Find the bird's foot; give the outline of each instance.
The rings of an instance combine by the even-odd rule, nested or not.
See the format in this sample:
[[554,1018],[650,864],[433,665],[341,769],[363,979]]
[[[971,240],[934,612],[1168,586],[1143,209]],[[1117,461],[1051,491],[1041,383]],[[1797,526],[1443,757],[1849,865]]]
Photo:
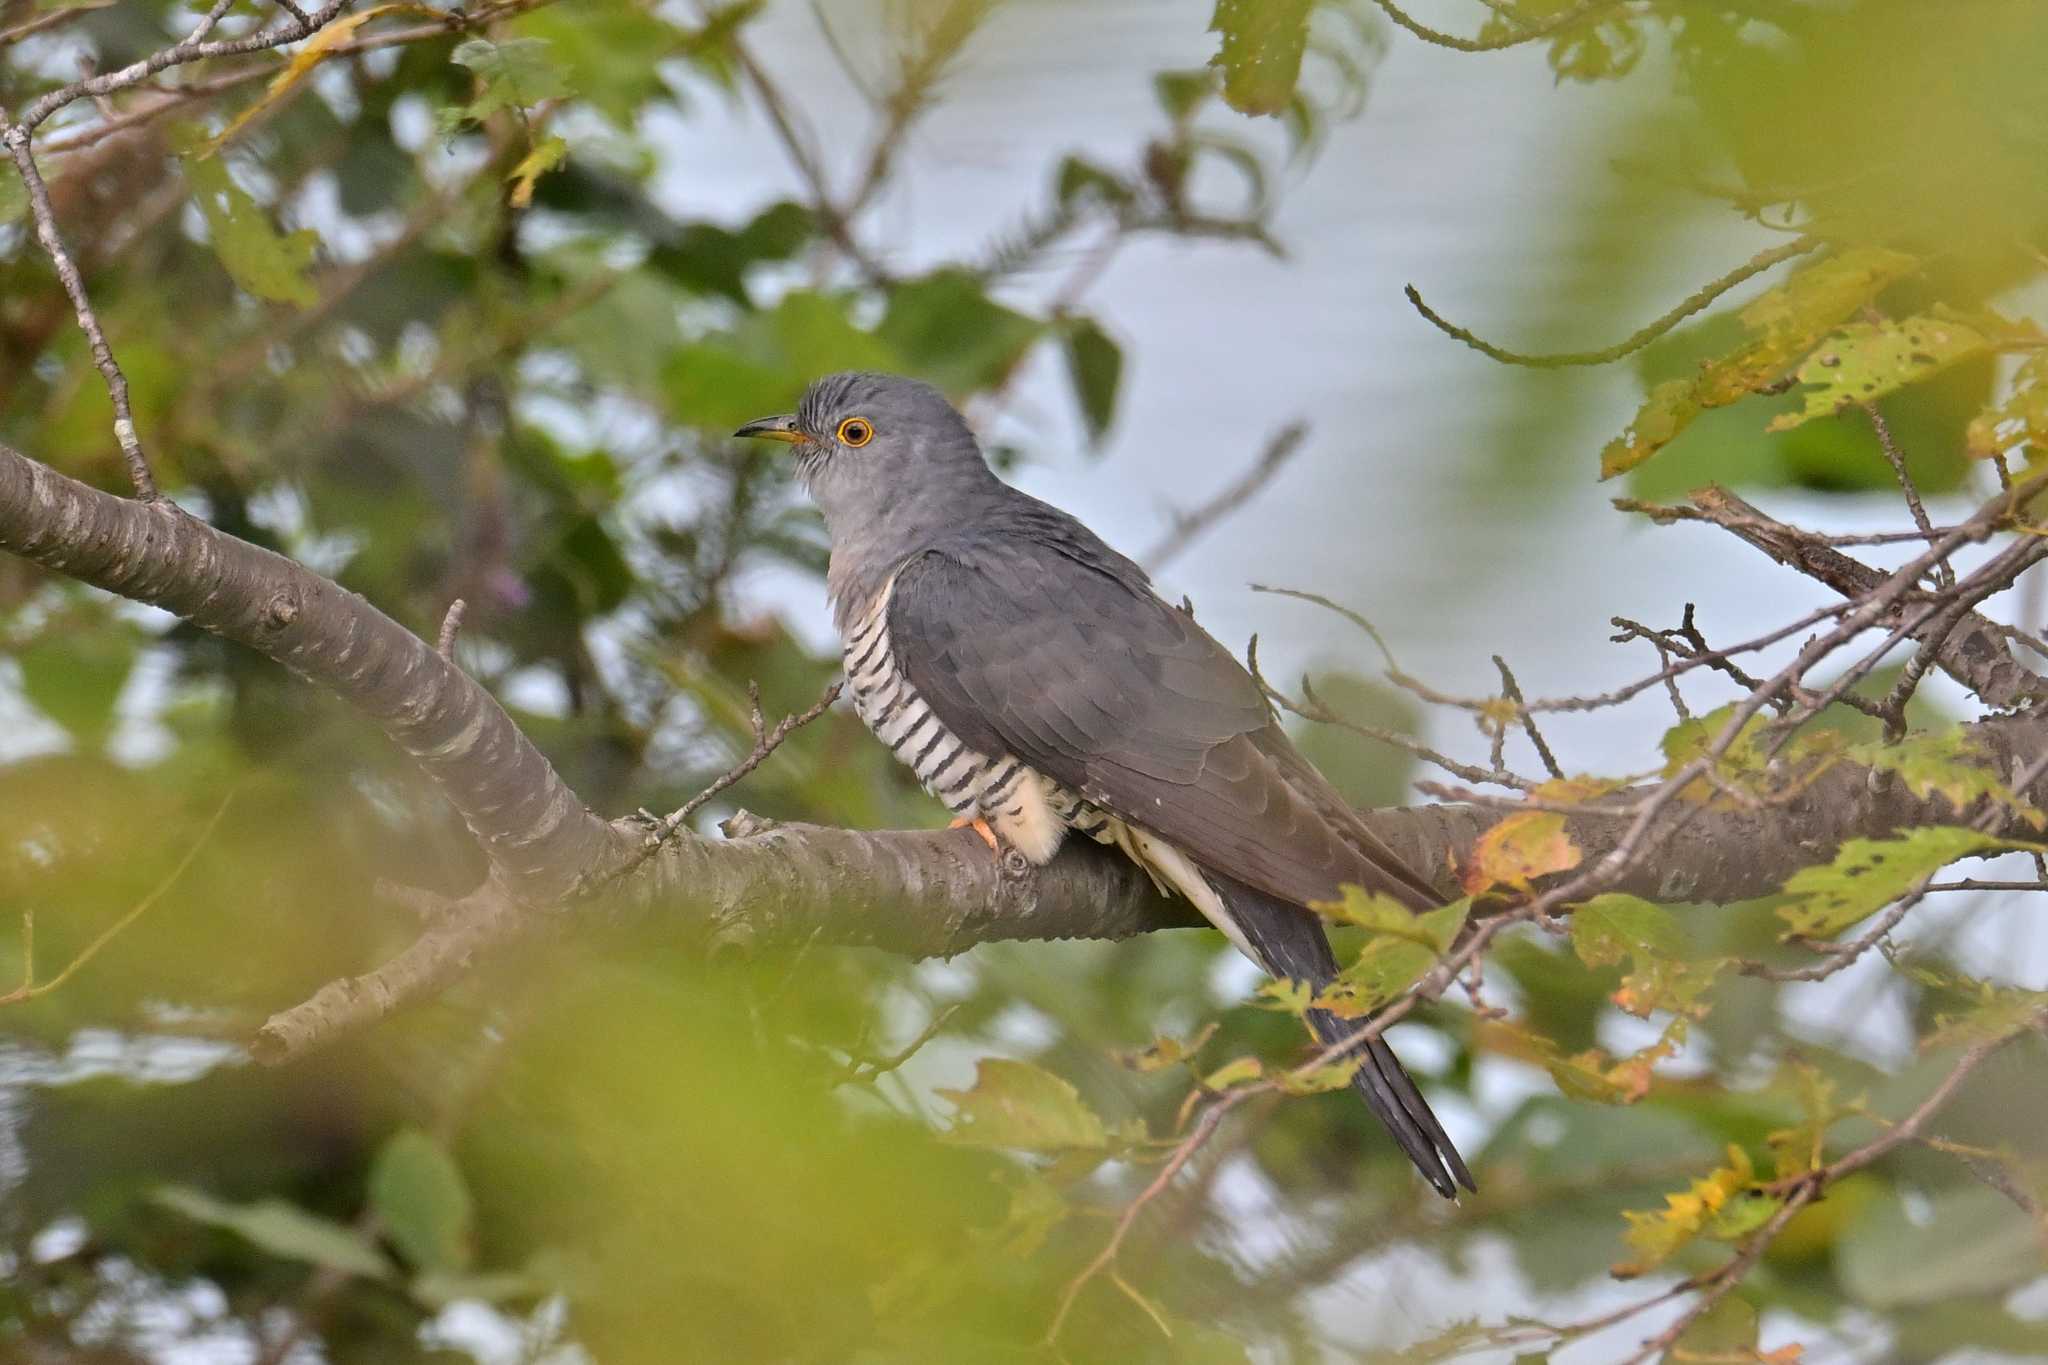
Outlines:
[[991,851],[1001,856],[1002,848],[1000,838],[986,820],[980,817],[958,817],[949,822],[948,829],[971,828],[988,844]]

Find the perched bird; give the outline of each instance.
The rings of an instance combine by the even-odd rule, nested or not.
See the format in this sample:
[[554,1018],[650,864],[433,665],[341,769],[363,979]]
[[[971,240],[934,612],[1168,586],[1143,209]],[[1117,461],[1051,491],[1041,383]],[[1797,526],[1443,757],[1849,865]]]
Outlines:
[[[1189,902],[1267,972],[1324,988],[1339,970],[1319,918],[1305,907],[1353,883],[1422,911],[1441,898],[1376,837],[1284,734],[1254,678],[1187,613],[1158,597],[1142,567],[1109,547],[1073,517],[1002,482],[988,466],[966,421],[934,387],[882,374],[843,373],[813,382],[792,414],[749,422],[734,435],[790,442],[799,476],[823,512],[831,542],[827,583],[854,703],[864,722],[962,822],[1042,865],[1071,830],[1116,847]],[[1379,1038],[1367,1045],[1353,1085],[1424,1176],[1447,1198],[1473,1177],[1390,1047]],[[1308,1023],[1327,1045],[1362,1026],[1313,1009]]]

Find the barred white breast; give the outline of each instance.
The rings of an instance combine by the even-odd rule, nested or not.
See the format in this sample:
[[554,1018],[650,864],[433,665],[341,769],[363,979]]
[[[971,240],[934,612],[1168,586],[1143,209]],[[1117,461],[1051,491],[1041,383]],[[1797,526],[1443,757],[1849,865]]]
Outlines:
[[887,609],[893,578],[856,622],[843,643],[843,663],[855,709],[869,729],[915,774],[923,786],[963,819],[981,818],[1036,864],[1050,860],[1069,828],[1105,843],[1119,843],[1120,823],[1012,755],[987,755],[974,750],[951,733],[919,695],[899,665],[888,638]]

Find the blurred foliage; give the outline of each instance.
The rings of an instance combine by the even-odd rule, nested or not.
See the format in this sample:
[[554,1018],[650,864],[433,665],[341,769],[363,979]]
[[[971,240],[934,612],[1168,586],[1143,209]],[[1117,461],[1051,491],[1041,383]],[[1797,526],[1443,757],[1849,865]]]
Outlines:
[[[1930,1052],[1889,1076],[1853,1038],[1788,1027],[1789,986],[1732,970],[1736,960],[1799,961],[1779,936],[1853,926],[1925,874],[1993,840],[1944,826],[1853,844],[1767,901],[1695,913],[1610,895],[1580,908],[1566,937],[1517,930],[1488,953],[1485,997],[1509,1018],[1448,1001],[1413,1014],[1396,1036],[1476,1157],[1483,1193],[1440,1208],[1350,1099],[1283,1096],[1342,1086],[1342,1070],[1298,1073],[1306,991],[1271,986],[1239,1010],[1245,971],[1212,935],[987,947],[944,965],[818,947],[702,962],[632,944],[547,944],[328,1054],[274,1073],[245,1066],[238,1045],[267,1013],[402,947],[417,925],[376,896],[380,878],[461,892],[482,870],[457,821],[355,718],[239,649],[10,562],[0,566],[0,697],[20,734],[0,774],[0,982],[61,985],[6,1003],[0,1060],[0,1353],[9,1359],[1086,1361],[1316,1359],[1446,1333],[1415,1358],[1493,1341],[1461,1319],[1554,1310],[1598,1302],[1614,1265],[1665,1282],[1711,1268],[1780,1207],[1769,1188],[1913,1108],[1971,1043],[2018,1026],[2039,996],[1955,970],[1938,942],[1893,975]],[[874,100],[878,134],[793,133],[801,194],[721,216],[657,130],[737,105],[801,119],[804,96],[754,44],[761,4],[521,3],[462,33],[405,4],[363,7],[291,52],[237,60],[234,83],[123,91],[111,112],[165,105],[104,138],[88,99],[38,134],[56,211],[124,368],[159,475],[196,514],[322,569],[428,636],[452,597],[470,603],[460,654],[598,809],[675,808],[749,748],[747,684],[772,714],[801,710],[838,671],[748,586],[822,572],[823,537],[773,457],[725,438],[824,371],[865,366],[921,374],[984,416],[1001,410],[1025,366],[1050,359],[1091,441],[1115,430],[1130,357],[1081,289],[1106,253],[1145,235],[1271,251],[1273,201],[1362,99],[1392,29],[1364,5],[1218,0],[1208,67],[1093,70],[1152,92],[1158,115],[1122,154],[1073,153],[995,212],[984,248],[911,269],[869,243],[903,141],[1006,16],[987,0],[835,5],[820,15]],[[1882,411],[1923,491],[1959,490],[2048,447],[2048,351],[2025,301],[2048,261],[2048,17],[2033,0],[1784,4],[1490,0],[1471,11],[1481,44],[1533,42],[1565,88],[1622,79],[1656,116],[1616,133],[1709,203],[1815,245],[1741,300],[1719,300],[1641,348],[1642,409],[1602,462],[1654,498],[1709,480],[1844,493],[1894,487],[1864,402]],[[2012,1289],[2038,1279],[2048,1110],[2031,1041],[1987,1064],[1943,1111],[1946,1152],[1902,1145],[1791,1218],[1740,1291],[1690,1328],[1673,1359],[1784,1359],[1788,1337],[1882,1333],[1899,1359],[2048,1352],[2048,1325]],[[11,175],[0,185],[0,436],[76,477],[121,486],[108,401]],[[1326,908],[1351,964],[1323,1004],[1357,1014],[1413,985],[1485,902],[1581,858],[1556,817],[1531,810],[1500,824],[1465,877],[1474,896],[1421,921],[1363,895]],[[939,812],[843,709],[800,731],[739,790],[761,814],[867,827],[931,824]],[[160,0],[120,0],[23,34],[57,7],[3,6],[8,104],[173,43],[197,16]],[[1042,1339],[1120,1210],[1159,1173],[1198,1086],[1239,1108],[1132,1226],[1113,1269],[1080,1287],[1053,1354]],[[1880,748],[1858,715],[1831,744],[1961,806],[2011,794],[1946,738]],[[1304,747],[1356,799],[1400,800],[1412,772],[1361,737],[1323,728]],[[1319,692],[1364,724],[1412,734],[1422,721],[1406,692],[1335,676]],[[1749,733],[1717,763],[1719,784],[1770,786],[1782,776]],[[1711,714],[1665,737],[1673,763],[1701,751]],[[1088,13],[1040,16],[1087,45]],[[269,12],[243,0],[223,22],[238,34]]]

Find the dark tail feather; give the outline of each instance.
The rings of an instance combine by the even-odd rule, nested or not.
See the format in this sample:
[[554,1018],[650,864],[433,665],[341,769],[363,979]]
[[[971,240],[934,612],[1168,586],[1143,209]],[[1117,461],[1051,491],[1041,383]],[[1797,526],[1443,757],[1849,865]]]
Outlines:
[[[1385,1039],[1378,1037],[1358,1050],[1364,1059],[1352,1081],[1356,1090],[1429,1183],[1446,1198],[1456,1198],[1456,1184],[1477,1192],[1473,1176]],[[1205,869],[1219,896],[1268,971],[1276,976],[1302,980],[1319,990],[1337,976],[1337,962],[1320,923],[1312,912]],[[1325,1011],[1313,1010],[1306,1015],[1315,1035],[1327,1046],[1357,1033],[1367,1022],[1343,1020]]]

